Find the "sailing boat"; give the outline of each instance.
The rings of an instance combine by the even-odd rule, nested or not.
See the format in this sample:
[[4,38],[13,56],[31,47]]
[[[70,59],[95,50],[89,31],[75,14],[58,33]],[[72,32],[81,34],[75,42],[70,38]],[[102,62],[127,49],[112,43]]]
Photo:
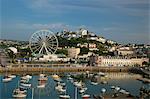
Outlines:
[[70,99],[70,95],[66,94],[66,92],[65,90],[65,94],[61,95],[59,95],[59,98],[62,99]]
[[19,91],[15,91],[14,89],[13,93],[13,97],[16,98],[25,98],[27,95],[24,93],[20,93]]
[[44,74],[40,74],[40,76],[38,80],[39,81],[47,81],[48,79],[46,75]]
[[91,96],[87,94],[83,94],[85,95],[82,95],[82,99],[89,99],[90,97]]
[[18,83],[18,88],[14,89],[13,93],[13,97],[16,98],[25,98],[27,95],[26,96],[27,90],[23,89],[19,87],[19,81]]
[[39,84],[38,83],[37,88],[45,88],[46,84],[46,82],[48,79],[46,75],[44,74],[40,74],[39,80],[38,78]]
[[13,79],[14,78],[16,78],[16,75],[11,75],[13,74],[9,75],[8,76]]
[[12,78],[8,76],[4,76],[2,80],[4,82],[9,82],[13,79]]
[[70,96],[66,94],[64,95],[60,95],[59,98],[62,99],[70,99]]
[[56,74],[54,74],[53,76],[52,74],[52,79],[53,77],[54,81],[58,82],[62,81],[60,77]]
[[[58,82],[56,87],[55,87],[56,90],[63,93],[66,92],[66,90],[65,87],[63,85],[65,85],[65,84]],[[63,85],[62,85],[63,84]]]
[[93,76],[91,80],[91,84],[94,85],[98,85],[98,80],[96,76]]
[[[12,77],[9,77],[7,73],[7,69],[6,71],[6,75],[3,77],[2,81],[5,82],[10,82],[12,79]],[[6,68],[7,68],[7,67],[6,66]]]
[[29,78],[24,79],[22,78],[21,77],[20,85],[22,85],[24,87],[31,87],[31,83],[29,83]]

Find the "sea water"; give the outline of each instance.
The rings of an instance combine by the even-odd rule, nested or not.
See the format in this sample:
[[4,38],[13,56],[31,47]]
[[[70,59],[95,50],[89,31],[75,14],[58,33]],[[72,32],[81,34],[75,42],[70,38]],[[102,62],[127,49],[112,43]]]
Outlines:
[[[86,94],[88,94],[92,97],[94,95],[100,95],[101,93],[101,89],[104,88],[106,89],[108,94],[112,91],[111,90],[110,86],[112,85],[116,86],[120,86],[121,88],[125,89],[131,93],[132,95],[139,96],[139,89],[143,86],[148,86],[139,81],[135,79],[131,79],[131,78],[129,79],[112,79],[108,80],[108,84],[101,84],[101,83],[97,85],[92,85],[89,79],[87,79],[85,80],[85,84],[88,89],[87,88]],[[27,95],[26,99],[32,99],[32,91],[34,96],[33,98],[36,99],[59,99],[59,91],[58,93],[55,89],[56,82],[52,79],[50,75],[49,74],[48,79],[46,87],[42,89],[38,89],[37,87],[38,83],[38,75],[34,75],[30,81],[31,85],[32,83],[32,88],[31,88],[27,90]],[[6,83],[2,82],[3,75],[0,75],[0,99],[15,99],[11,97],[14,89],[18,87],[18,82],[20,81],[20,77],[19,75],[11,81]],[[66,90],[67,88],[66,94],[69,94],[71,98],[72,99],[74,99],[75,95],[75,86],[66,78],[68,77],[62,77],[62,81],[66,83]],[[81,97],[81,93],[80,95],[77,89],[77,95],[78,99],[82,99]],[[34,89],[34,93],[32,90],[33,87]]]

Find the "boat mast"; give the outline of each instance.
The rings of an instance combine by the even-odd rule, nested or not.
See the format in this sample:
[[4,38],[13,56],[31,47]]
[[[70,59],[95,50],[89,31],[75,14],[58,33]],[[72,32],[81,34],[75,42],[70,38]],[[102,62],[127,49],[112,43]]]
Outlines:
[[34,88],[32,88],[32,99],[34,99]]
[[75,87],[75,99],[77,99],[77,87]]

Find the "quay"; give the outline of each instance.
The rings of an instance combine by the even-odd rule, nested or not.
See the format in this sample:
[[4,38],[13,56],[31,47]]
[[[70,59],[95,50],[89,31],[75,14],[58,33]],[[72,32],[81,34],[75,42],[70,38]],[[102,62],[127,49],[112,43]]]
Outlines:
[[144,78],[138,78],[137,80],[141,81],[145,83],[150,83],[150,79]]
[[83,72],[87,71],[94,72],[100,72],[98,71],[103,72],[129,72],[131,68],[132,67],[107,67],[91,66],[76,66],[69,64],[9,64],[9,66],[7,67],[0,67],[0,73],[11,72]]

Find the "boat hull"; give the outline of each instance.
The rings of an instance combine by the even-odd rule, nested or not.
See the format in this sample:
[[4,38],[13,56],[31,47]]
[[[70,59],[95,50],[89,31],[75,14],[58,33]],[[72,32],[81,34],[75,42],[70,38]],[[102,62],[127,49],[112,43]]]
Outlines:
[[9,82],[13,79],[11,78],[5,78],[1,80],[4,82]]

